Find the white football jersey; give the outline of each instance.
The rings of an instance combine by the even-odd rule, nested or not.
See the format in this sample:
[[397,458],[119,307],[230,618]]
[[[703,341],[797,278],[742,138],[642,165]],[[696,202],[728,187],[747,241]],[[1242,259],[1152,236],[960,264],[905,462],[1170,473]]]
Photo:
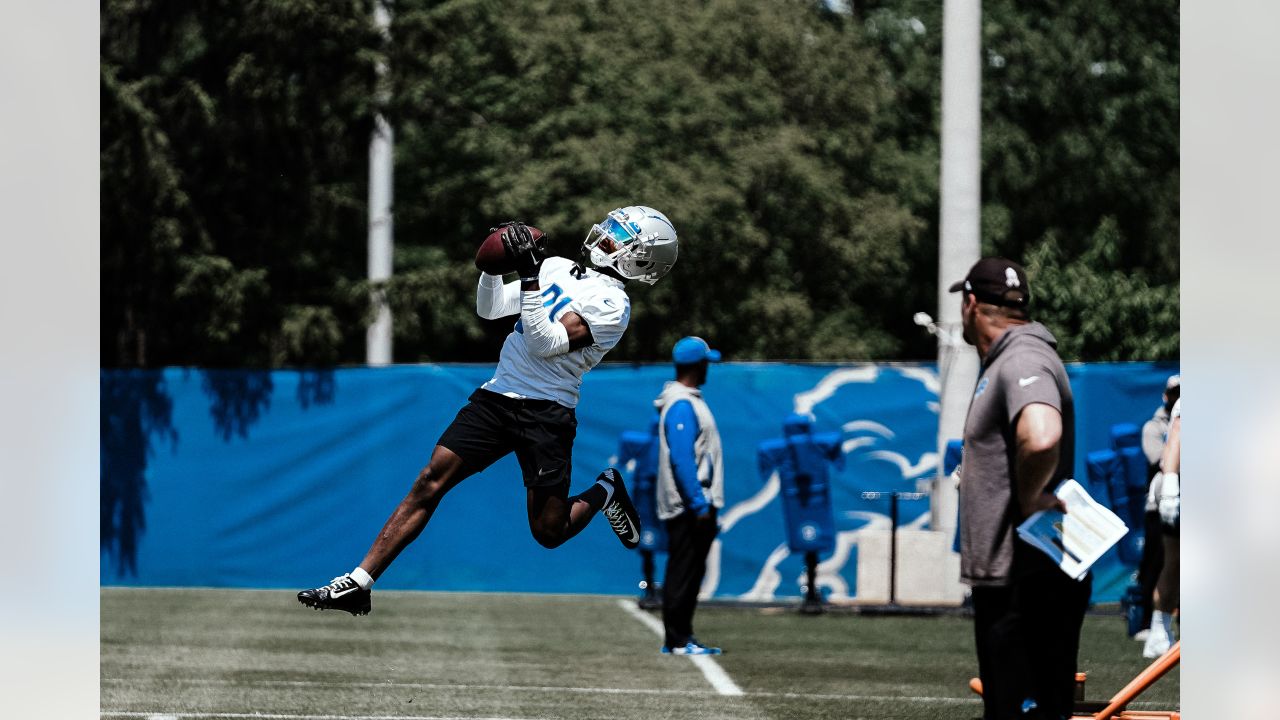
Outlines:
[[[566,258],[550,256],[541,265],[539,282],[550,322],[559,322],[565,313],[572,311],[580,315],[590,328],[594,344],[549,357],[539,357],[527,350],[522,321],[517,320],[514,329],[505,340],[494,377],[480,387],[511,397],[553,400],[567,407],[577,407],[582,376],[600,361],[621,339],[630,319],[630,304],[621,281],[588,268],[581,275],[571,272],[576,263]],[[503,286],[502,307],[506,314],[519,314],[521,292],[518,281]]]

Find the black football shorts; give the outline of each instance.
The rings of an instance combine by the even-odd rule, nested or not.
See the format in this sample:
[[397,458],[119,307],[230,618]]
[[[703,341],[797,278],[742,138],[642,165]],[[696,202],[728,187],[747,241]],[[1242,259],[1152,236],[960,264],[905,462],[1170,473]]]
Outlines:
[[572,446],[575,439],[577,422],[575,410],[550,400],[524,400],[512,398],[483,389],[476,389],[437,443],[462,457],[469,474],[481,471],[509,453],[514,452],[520,465],[525,487],[549,487],[563,484],[567,490],[570,477]]

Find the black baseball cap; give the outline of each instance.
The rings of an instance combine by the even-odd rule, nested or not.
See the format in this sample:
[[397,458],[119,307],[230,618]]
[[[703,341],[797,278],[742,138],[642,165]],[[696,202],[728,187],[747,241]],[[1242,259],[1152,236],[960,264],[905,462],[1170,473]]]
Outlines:
[[1030,302],[1031,294],[1026,272],[1020,264],[1004,258],[996,257],[984,257],[973,265],[964,279],[951,285],[948,291],[953,292],[963,291],[973,293],[981,302],[1015,308],[1027,308]]

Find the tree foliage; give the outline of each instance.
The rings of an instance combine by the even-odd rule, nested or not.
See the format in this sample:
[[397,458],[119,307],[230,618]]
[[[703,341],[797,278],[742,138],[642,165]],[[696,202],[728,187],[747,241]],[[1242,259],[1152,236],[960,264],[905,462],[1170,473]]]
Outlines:
[[[610,359],[661,360],[679,335],[703,334],[734,359],[892,359],[932,357],[933,341],[910,322],[915,310],[932,310],[936,297],[941,4],[914,0],[857,3],[849,15],[812,1],[399,0],[388,43],[373,28],[371,2],[312,3],[301,0],[260,0],[246,3],[105,2],[102,15],[103,366],[185,364],[307,365],[361,361],[371,286],[364,280],[366,151],[374,111],[382,110],[396,131],[395,276],[385,288],[393,311],[396,361],[491,360],[511,321],[475,317],[473,249],[495,223],[517,217],[549,231],[559,253],[574,256],[587,228],[615,206],[642,202],[667,212],[680,232],[681,261],[654,287],[632,285],[632,328]],[[1177,7],[1148,1],[1122,11],[1092,0],[1046,3],[990,2],[984,6],[984,249],[1026,261],[1044,320],[1062,337],[1068,356],[1086,359],[1167,358],[1177,353]],[[386,57],[388,100],[380,104],[374,64]],[[1117,304],[1103,290],[1120,286],[1139,299]]]
[[360,352],[362,301],[347,289],[363,274],[365,159],[372,114],[373,62],[382,42],[370,23],[367,2],[326,2],[322,8],[304,0],[168,3],[155,0],[108,0],[102,8],[101,116],[102,362],[104,366],[324,364],[354,357]]
[[1146,1],[1121,6],[1100,2],[1050,2],[1043,13],[1031,14],[1011,0],[985,5],[984,40],[987,57],[984,96],[984,214],[991,217],[986,238],[996,250],[1022,253],[1051,236],[1067,257],[1085,256],[1102,232],[1115,244],[1113,252],[1092,254],[1108,268],[1143,269],[1165,282],[1178,279],[1178,15],[1167,3]]

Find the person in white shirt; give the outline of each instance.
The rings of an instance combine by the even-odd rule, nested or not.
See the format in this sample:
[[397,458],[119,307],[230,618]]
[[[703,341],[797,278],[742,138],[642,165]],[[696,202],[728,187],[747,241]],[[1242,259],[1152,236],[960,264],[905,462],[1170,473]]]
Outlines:
[[1143,519],[1143,540],[1142,554],[1138,568],[1137,582],[1141,595],[1142,620],[1140,629],[1132,636],[1136,640],[1144,643],[1149,635],[1149,627],[1153,616],[1155,588],[1164,564],[1161,522],[1155,494],[1161,474],[1160,465],[1171,420],[1171,413],[1174,403],[1180,398],[1180,375],[1174,374],[1167,378],[1162,396],[1162,402],[1142,427],[1141,446],[1148,463],[1148,494]]
[[1173,405],[1167,439],[1160,464],[1162,472],[1152,484],[1150,494],[1156,505],[1160,516],[1164,561],[1156,586],[1151,624],[1144,644],[1143,657],[1156,659],[1168,651],[1174,639],[1173,617],[1180,604],[1179,589],[1180,577],[1180,455],[1181,403],[1180,397]]
[[522,222],[505,223],[502,238],[521,280],[504,284],[501,277],[482,273],[477,290],[477,314],[487,319],[519,315],[504,343],[495,375],[474,392],[441,436],[425,469],[384,525],[360,565],[326,585],[297,593],[300,603],[318,609],[340,609],[359,616],[371,611],[371,585],[422,531],[444,495],[462,481],[513,451],[517,456],[526,488],[529,527],[536,542],[552,549],[579,533],[601,509],[626,548],[637,547],[640,535],[639,520],[618,470],[609,467],[584,493],[569,496],[571,453],[577,425],[575,413],[582,378],[621,338],[630,320],[630,302],[623,286],[628,279],[653,284],[670,270],[677,258],[677,232],[665,215],[647,206],[630,206],[616,209],[591,228],[583,244],[583,262],[548,256]]

